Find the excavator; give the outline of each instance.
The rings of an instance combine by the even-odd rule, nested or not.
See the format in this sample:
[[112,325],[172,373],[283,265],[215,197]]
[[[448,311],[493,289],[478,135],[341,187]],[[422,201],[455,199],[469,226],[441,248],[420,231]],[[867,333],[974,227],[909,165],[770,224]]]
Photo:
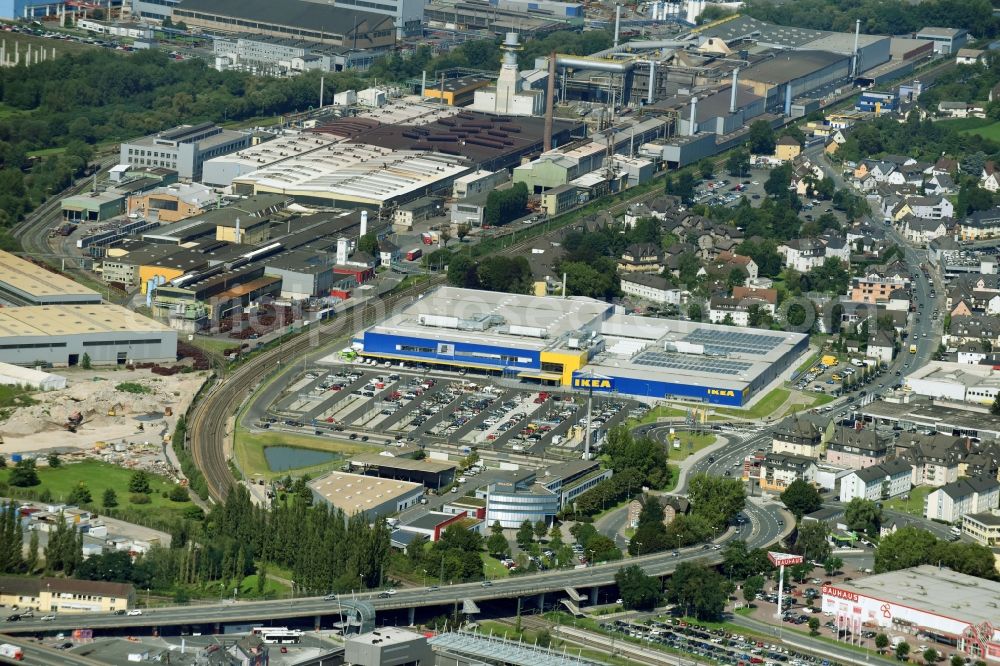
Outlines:
[[64,428],[68,431],[74,433],[76,432],[78,427],[83,423],[83,416],[80,411],[76,411],[68,416]]

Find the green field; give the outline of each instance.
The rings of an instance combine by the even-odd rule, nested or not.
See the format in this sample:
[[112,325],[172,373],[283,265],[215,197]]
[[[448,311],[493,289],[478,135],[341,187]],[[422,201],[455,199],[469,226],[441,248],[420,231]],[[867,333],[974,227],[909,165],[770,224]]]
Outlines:
[[[247,478],[262,478],[269,479],[282,477],[291,472],[313,475],[343,466],[343,459],[358,454],[379,451],[382,447],[345,440],[336,440],[331,438],[279,432],[251,433],[241,429],[237,433],[234,449],[239,468]],[[273,472],[268,465],[264,453],[264,449],[271,446],[286,446],[334,453],[339,454],[337,458],[323,464],[292,470]]]
[[997,141],[1000,141],[1000,122],[995,122],[974,128],[966,129],[961,131],[962,134],[974,134],[986,139]]
[[484,573],[487,579],[505,578],[509,576],[509,571],[500,561],[484,552],[481,556],[484,566]]
[[719,408],[715,408],[715,414],[719,415],[736,417],[748,419],[759,419],[771,414],[780,407],[788,399],[790,392],[786,389],[780,388],[776,388],[762,397],[749,409]]
[[934,489],[927,486],[918,486],[911,489],[907,499],[899,498],[895,498],[884,502],[885,508],[917,516],[923,516],[925,498]]
[[[36,497],[46,488],[52,495],[54,501],[65,501],[72,489],[82,482],[86,484],[92,496],[94,505],[100,507],[103,494],[109,487],[116,492],[120,510],[132,510],[151,513],[163,517],[164,513],[173,513],[178,515],[186,508],[193,506],[190,501],[176,502],[162,496],[177,484],[163,477],[149,474],[151,491],[149,504],[133,504],[129,501],[130,495],[128,487],[133,471],[114,465],[97,461],[86,461],[77,463],[66,463],[56,468],[44,467],[37,467],[40,485],[21,489],[10,488],[11,493],[17,495],[32,492]],[[0,481],[6,484],[11,473],[11,467],[0,471]]]
[[680,441],[680,447],[676,448],[671,444],[668,455],[670,459],[676,461],[683,460],[711,444],[715,442],[716,436],[713,434],[696,434],[688,432],[678,432],[674,437]]
[[967,132],[981,128],[993,124],[990,119],[974,118],[959,118],[955,119],[949,119],[938,121],[935,124],[960,132]]

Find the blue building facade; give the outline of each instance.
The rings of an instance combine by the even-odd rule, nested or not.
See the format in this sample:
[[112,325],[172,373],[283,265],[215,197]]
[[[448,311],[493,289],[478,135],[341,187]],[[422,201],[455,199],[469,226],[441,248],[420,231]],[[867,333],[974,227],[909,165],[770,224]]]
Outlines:
[[539,351],[453,341],[429,340],[421,338],[366,332],[363,338],[364,353],[368,355],[410,359],[419,362],[438,363],[464,367],[494,370],[501,372],[514,372],[541,369],[541,355]]
[[895,111],[898,108],[899,100],[897,93],[866,91],[861,94],[855,105],[857,111],[876,113]]

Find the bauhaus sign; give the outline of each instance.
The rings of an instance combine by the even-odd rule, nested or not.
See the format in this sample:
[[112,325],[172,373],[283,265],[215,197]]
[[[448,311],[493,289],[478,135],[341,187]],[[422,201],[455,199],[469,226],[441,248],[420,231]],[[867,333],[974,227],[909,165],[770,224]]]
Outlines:
[[613,390],[613,383],[612,379],[602,378],[576,377],[573,380],[573,386],[577,388]]
[[800,564],[803,562],[804,558],[800,555],[789,554],[770,551],[767,554],[768,558],[773,565],[777,567]]
[[822,587],[822,595],[854,602],[858,602],[859,596],[857,593],[826,585]]

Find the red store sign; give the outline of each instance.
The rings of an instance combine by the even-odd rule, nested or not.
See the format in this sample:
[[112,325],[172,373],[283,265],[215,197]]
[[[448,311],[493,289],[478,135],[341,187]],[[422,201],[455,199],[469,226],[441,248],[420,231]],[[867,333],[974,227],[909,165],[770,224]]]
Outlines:
[[853,602],[859,602],[859,596],[857,593],[844,590],[831,586],[826,585],[822,587],[822,594],[828,596]]

